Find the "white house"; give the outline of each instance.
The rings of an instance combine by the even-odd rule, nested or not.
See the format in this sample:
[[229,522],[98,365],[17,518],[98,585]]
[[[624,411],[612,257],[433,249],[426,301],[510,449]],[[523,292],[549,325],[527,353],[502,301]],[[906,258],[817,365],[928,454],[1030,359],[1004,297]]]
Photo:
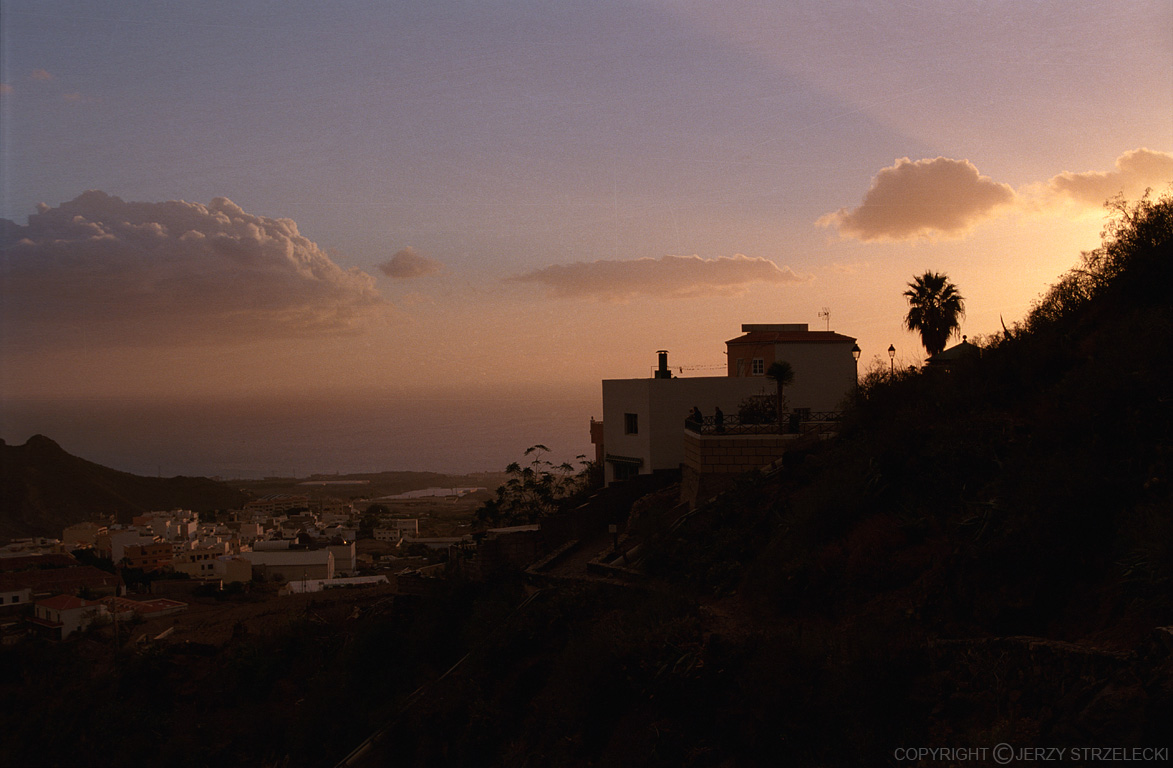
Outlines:
[[794,373],[794,382],[785,388],[785,395],[791,410],[832,411],[839,410],[857,382],[857,362],[852,350],[857,350],[855,339],[832,331],[810,331],[807,324],[746,324],[742,326],[743,336],[726,341],[728,377],[756,379],[770,381],[765,375],[773,362],[788,361]]
[[347,577],[355,575],[357,567],[355,542],[352,540],[345,544],[328,545],[326,549],[331,553],[334,559],[334,569],[336,577]]
[[96,548],[109,554],[110,558],[117,563],[125,557],[127,547],[147,545],[156,543],[156,537],[150,534],[146,534],[134,529],[124,529],[120,530],[112,530],[106,535],[98,537]]
[[726,414],[736,414],[740,402],[751,396],[767,393],[772,390],[772,383],[758,379],[721,377],[606,380],[602,381],[603,403],[604,477],[607,484],[638,474],[648,474],[658,470],[678,469],[684,460],[683,435],[686,417],[695,406],[705,417],[712,417],[718,407]]
[[252,564],[246,559],[237,555],[225,555],[217,558],[214,562],[215,575],[220,578],[223,584],[250,581],[252,576]]
[[0,614],[5,613],[4,609],[13,606],[21,606],[26,605],[31,601],[32,595],[32,588],[26,585],[16,583],[0,581]]
[[598,446],[598,434],[601,430],[602,448],[596,452],[604,460],[604,479],[607,484],[635,475],[677,469],[685,462],[684,432],[686,419],[695,407],[705,419],[712,419],[719,407],[727,420],[736,415],[746,398],[777,393],[776,384],[765,375],[772,363],[786,360],[794,372],[794,381],[784,389],[790,411],[826,412],[840,410],[857,382],[855,338],[828,331],[810,331],[806,324],[742,325],[743,336],[727,341],[727,376],[674,378],[667,364],[667,352],[659,351],[659,368],[651,379],[602,380],[603,422],[592,424],[592,440]]
[[94,619],[108,613],[106,606],[100,601],[91,601],[67,595],[60,595],[39,601],[35,605],[35,623],[59,634],[60,639],[64,639],[88,626]]
[[399,542],[404,536],[419,536],[418,518],[406,519],[384,520],[374,529],[374,536],[377,541]]

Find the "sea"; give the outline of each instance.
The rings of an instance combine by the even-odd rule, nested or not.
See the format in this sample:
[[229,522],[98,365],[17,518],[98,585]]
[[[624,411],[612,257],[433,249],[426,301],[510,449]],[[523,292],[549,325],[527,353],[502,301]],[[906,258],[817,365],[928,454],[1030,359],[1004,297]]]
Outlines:
[[[501,471],[512,461],[527,462],[538,456],[556,463],[594,456],[589,437],[590,418],[602,419],[601,389],[596,381],[593,385],[472,387],[435,391],[418,390],[329,397],[289,395],[167,399],[105,398],[4,399],[0,406],[0,438],[15,446],[37,433],[56,441],[67,452],[98,464],[139,475],[169,477],[179,475],[237,479],[405,471],[428,471],[452,474]],[[550,450],[525,456],[527,448],[541,444]]]

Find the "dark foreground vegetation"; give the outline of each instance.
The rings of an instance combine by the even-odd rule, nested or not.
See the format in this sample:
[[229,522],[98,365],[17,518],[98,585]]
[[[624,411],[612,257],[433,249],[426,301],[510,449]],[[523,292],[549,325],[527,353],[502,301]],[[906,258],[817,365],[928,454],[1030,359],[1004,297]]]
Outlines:
[[18,765],[332,765],[376,731],[380,736],[352,765],[631,765],[636,766],[905,765],[898,748],[1086,747],[1169,746],[1173,707],[1173,506],[1169,468],[1173,453],[1173,308],[1173,202],[1167,199],[1122,209],[1102,248],[1084,258],[1023,321],[986,343],[983,355],[951,369],[869,378],[839,440],[793,455],[775,476],[753,476],[682,522],[672,519],[667,495],[646,501],[633,525],[649,532],[644,583],[450,584],[448,594],[350,618],[305,613],[266,637],[241,637],[223,648],[107,652],[97,645],[27,646],[0,652],[8,730],[0,746],[0,763]]

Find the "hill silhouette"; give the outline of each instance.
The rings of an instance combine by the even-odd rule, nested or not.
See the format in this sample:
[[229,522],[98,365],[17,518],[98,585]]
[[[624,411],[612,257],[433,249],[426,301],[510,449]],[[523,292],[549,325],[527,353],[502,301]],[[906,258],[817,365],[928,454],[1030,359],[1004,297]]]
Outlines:
[[121,652],[117,675],[102,659],[103,645],[0,650],[0,679],[11,680],[10,699],[37,704],[13,714],[0,759],[12,764],[82,764],[98,753],[112,764],[403,765],[829,766],[1034,764],[1021,750],[1054,747],[1074,766],[1128,761],[1104,749],[1145,750],[1133,762],[1169,762],[1168,725],[1173,719],[1173,406],[1172,199],[1121,208],[1104,244],[1055,285],[1029,316],[951,370],[868,376],[839,439],[788,454],[780,473],[748,475],[723,495],[684,517],[667,493],[643,499],[629,529],[640,538],[641,581],[503,579],[489,584],[447,583],[441,595],[374,603],[369,611],[309,609],[269,636],[240,636],[221,649],[175,647]]
[[200,512],[241,506],[247,498],[241,492],[209,479],[188,477],[157,478],[143,477],[108,468],[71,455],[48,437],[36,434],[23,445],[15,446],[0,442],[0,538],[35,536],[59,537],[64,527],[82,521],[111,516],[122,522],[129,522],[134,515],[150,511],[182,508]]
[[[496,764],[807,765],[953,764],[958,758],[929,759],[895,751],[907,747],[1145,747],[1165,745],[1173,712],[1173,360],[1173,198],[1117,208],[1103,244],[1060,280],[1019,324],[985,343],[982,357],[960,361],[950,371],[880,372],[865,380],[840,439],[787,457],[781,473],[745,476],[738,486],[684,519],[674,520],[671,502],[645,510],[643,562],[650,589],[564,588],[544,596],[385,732],[383,752],[354,765],[375,765],[392,753],[413,765],[475,761],[478,754],[499,755]],[[462,725],[468,712],[477,713],[480,725]]]

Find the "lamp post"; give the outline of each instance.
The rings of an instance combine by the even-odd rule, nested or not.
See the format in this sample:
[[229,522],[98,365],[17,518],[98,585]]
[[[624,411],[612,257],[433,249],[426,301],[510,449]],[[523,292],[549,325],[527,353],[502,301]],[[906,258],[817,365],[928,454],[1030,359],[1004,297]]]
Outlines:
[[855,386],[852,392],[853,399],[857,401],[859,392],[858,362],[861,356],[861,350],[857,343],[853,345],[851,352],[855,365]]
[[890,344],[888,350],[888,354],[890,358],[890,376],[894,374],[894,358],[896,351],[894,345]]

